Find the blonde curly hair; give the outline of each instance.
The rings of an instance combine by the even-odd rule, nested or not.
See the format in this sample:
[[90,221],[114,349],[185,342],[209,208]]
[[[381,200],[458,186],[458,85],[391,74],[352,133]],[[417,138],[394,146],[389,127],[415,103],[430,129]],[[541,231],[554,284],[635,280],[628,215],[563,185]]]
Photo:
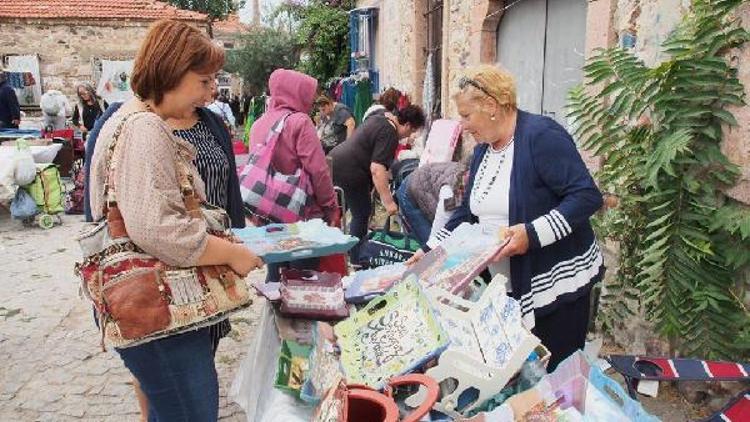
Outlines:
[[469,94],[471,100],[480,100],[489,97],[495,100],[501,108],[512,110],[517,109],[516,85],[513,76],[506,70],[497,66],[484,64],[468,68],[463,75],[458,81],[459,91],[454,97],[464,94]]

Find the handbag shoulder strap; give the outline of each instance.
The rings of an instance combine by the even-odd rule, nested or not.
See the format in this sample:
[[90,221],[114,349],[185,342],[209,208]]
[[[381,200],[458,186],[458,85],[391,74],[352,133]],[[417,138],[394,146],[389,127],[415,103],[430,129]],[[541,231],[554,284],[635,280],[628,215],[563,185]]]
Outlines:
[[114,186],[112,184],[112,175],[115,170],[113,163],[113,159],[115,151],[125,125],[132,117],[140,114],[147,113],[146,111],[137,111],[128,114],[119,122],[113,134],[112,139],[107,148],[105,159],[105,175],[103,193],[105,201],[104,202],[104,215],[106,216],[110,206],[116,205],[116,198]]
[[[258,151],[261,152],[254,163],[259,167],[266,168],[270,168],[273,155],[277,141],[283,130],[288,117],[294,113],[290,112],[287,112],[274,123],[262,143],[258,145],[262,148]],[[249,159],[252,160],[252,153]]]
[[275,148],[276,142],[280,136],[285,126],[286,121],[288,117],[295,113],[291,112],[287,112],[272,126],[267,135],[264,141],[263,145],[266,145],[272,153]]

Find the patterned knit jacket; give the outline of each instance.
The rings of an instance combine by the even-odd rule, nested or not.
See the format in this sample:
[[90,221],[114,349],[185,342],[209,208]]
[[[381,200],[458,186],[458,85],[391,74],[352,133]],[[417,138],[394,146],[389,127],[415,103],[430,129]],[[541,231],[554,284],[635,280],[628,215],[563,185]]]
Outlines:
[[448,162],[446,163],[430,163],[418,168],[408,178],[408,194],[422,212],[430,221],[434,220],[438,200],[440,191],[443,185],[447,185],[453,188],[457,187],[458,178],[462,177],[465,166],[456,162]]

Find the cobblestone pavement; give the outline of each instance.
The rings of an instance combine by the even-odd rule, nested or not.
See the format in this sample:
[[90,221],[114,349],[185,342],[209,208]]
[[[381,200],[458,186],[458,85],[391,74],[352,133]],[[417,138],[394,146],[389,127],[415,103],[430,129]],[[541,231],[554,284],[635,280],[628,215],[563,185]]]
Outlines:
[[[139,415],[130,375],[114,351],[102,352],[89,305],[78,297],[78,288],[71,268],[81,254],[73,238],[82,225],[82,217],[62,215],[63,224],[46,231],[37,227],[24,227],[20,222],[11,220],[6,210],[0,209],[0,347],[0,421],[139,421]],[[234,330],[221,343],[216,360],[220,386],[220,419],[224,421],[244,421],[244,412],[235,404],[228,402],[227,395],[233,377],[250,342],[257,318],[257,308],[253,307],[232,318]]]
[[[81,257],[74,237],[82,225],[82,218],[77,216],[62,216],[63,224],[46,231],[36,227],[24,227],[20,222],[11,220],[7,212],[0,207],[0,349],[0,421],[139,421],[139,415],[130,375],[114,351],[102,352],[87,301],[79,300],[77,283],[72,272],[73,263]],[[256,300],[256,305],[232,318],[233,331],[222,341],[217,354],[216,362],[220,385],[220,420],[225,421],[246,421],[243,410],[227,399],[229,387],[252,338],[258,317],[260,300]],[[643,398],[647,409],[667,421],[688,420],[685,401],[666,390],[658,399]]]

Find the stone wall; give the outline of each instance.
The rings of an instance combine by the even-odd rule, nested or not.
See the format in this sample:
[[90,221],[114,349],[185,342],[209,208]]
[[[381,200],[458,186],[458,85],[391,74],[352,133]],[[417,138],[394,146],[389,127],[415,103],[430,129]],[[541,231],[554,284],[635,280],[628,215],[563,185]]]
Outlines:
[[422,14],[424,0],[401,0],[397,1],[377,0],[363,0],[358,2],[357,7],[378,7],[378,25],[375,36],[375,67],[379,72],[380,78],[379,83],[381,91],[389,87],[394,87],[410,95],[413,102],[421,103],[422,84],[424,72],[426,26]]
[[474,66],[483,63],[494,63],[496,58],[496,48],[495,50],[497,24],[501,15],[502,0],[446,0],[444,4],[443,31],[442,85],[441,90],[443,115],[449,118],[458,118],[453,98],[457,88],[457,81],[467,67]]
[[[634,43],[633,50],[648,66],[657,66],[664,58],[661,48],[661,44],[680,22],[684,14],[689,10],[690,0],[617,0],[612,20],[612,28],[617,37],[615,42],[622,45],[625,38]],[[750,106],[731,108],[738,122],[738,127],[725,129],[725,139],[722,149],[727,156],[742,169],[741,182],[726,192],[735,199],[750,205]],[[730,58],[738,67],[740,80],[744,85],[747,93],[750,88],[750,44],[730,53]],[[739,12],[744,28],[750,28],[750,4],[742,5]],[[603,0],[592,2],[597,3]]]
[[68,96],[72,105],[76,100],[75,87],[78,82],[94,82],[94,59],[132,59],[136,54],[139,44],[145,36],[150,22],[115,21],[79,21],[75,22],[48,20],[39,21],[29,20],[13,20],[5,19],[0,21],[0,56],[10,54],[38,54],[39,58],[43,92],[50,89],[60,90]]
[[[588,4],[586,53],[589,57],[594,48],[613,46],[631,41],[635,52],[649,66],[657,65],[664,57],[661,52],[660,45],[681,20],[690,5],[690,0],[590,0]],[[361,0],[357,6],[373,6],[381,8],[377,36],[377,65],[380,71],[381,87],[394,86],[411,94],[416,101],[420,101],[424,74],[426,23],[423,14],[426,10],[425,0]],[[494,62],[494,46],[487,45],[495,40],[491,32],[497,28],[487,17],[502,7],[503,0],[444,0],[443,33],[442,82],[443,114],[449,118],[456,118],[455,106],[451,98],[455,91],[457,79],[464,68],[484,62]],[[742,168],[741,182],[727,192],[736,199],[750,205],[750,107],[732,109],[739,123],[739,127],[727,129],[723,150],[731,160]],[[750,45],[731,53],[739,68],[740,78],[746,87],[750,87]],[[740,14],[746,27],[750,27],[750,5],[744,5]],[[598,161],[588,156],[587,163],[594,169]]]

